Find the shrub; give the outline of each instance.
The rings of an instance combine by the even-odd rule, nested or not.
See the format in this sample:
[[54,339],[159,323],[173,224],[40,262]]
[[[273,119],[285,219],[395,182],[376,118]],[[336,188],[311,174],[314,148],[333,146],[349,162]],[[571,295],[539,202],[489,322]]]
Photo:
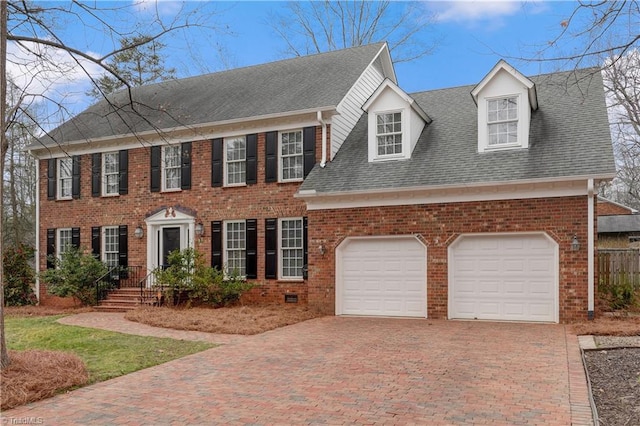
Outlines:
[[187,248],[181,251],[177,250],[168,255],[168,267],[156,270],[156,283],[165,288],[165,299],[177,304],[187,301],[194,304],[203,303],[215,306],[224,306],[239,299],[241,294],[251,289],[254,285],[239,277],[235,272],[227,276],[220,270],[207,265],[202,254],[191,248]]
[[20,243],[18,246],[11,246],[6,249],[3,256],[4,297],[5,305],[10,306],[18,306],[33,305],[38,301],[33,289],[35,282],[35,272],[29,261],[33,258],[34,252],[33,248]]
[[600,277],[599,287],[598,285],[600,295],[612,310],[625,310],[633,307],[637,305],[640,291],[640,286],[634,285],[632,277],[630,274],[619,272],[616,280],[603,279],[606,277]]
[[93,256],[80,249],[74,248],[70,248],[63,253],[60,260],[56,257],[49,258],[54,264],[55,268],[43,271],[40,276],[47,284],[47,289],[50,294],[63,297],[71,296],[76,298],[81,301],[84,305],[92,305],[96,303],[95,285],[95,281],[102,276],[107,273],[108,270],[105,264],[98,260]]

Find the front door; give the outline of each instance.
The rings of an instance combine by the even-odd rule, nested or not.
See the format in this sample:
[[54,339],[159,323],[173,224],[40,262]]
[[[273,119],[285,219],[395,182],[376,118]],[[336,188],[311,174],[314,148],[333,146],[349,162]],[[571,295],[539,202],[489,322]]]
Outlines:
[[161,262],[161,266],[164,267],[169,266],[168,257],[171,252],[181,249],[181,234],[181,227],[163,227],[162,229],[161,248],[160,252],[162,256]]

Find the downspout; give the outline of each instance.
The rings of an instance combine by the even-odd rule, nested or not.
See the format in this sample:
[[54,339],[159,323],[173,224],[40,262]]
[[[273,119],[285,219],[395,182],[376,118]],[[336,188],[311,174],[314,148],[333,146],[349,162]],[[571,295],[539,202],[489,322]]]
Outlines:
[[40,268],[40,189],[39,191],[40,183],[40,159],[34,156],[36,165],[35,171],[36,175],[35,214],[35,250],[34,254],[35,258],[36,286],[35,291],[39,304],[40,302],[40,280],[39,276]]
[[594,179],[588,179],[587,187],[588,193],[588,270],[588,320],[594,320],[594,276],[595,272],[594,257],[594,237],[595,239],[594,230]]
[[327,123],[323,120],[321,111],[317,111],[317,120],[322,126],[322,159],[321,157],[320,167],[323,168],[326,166],[327,158]]

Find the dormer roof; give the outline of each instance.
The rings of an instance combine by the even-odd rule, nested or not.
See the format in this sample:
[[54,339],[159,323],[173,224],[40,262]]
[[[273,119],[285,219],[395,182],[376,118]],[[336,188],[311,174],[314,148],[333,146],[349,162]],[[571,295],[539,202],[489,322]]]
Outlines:
[[471,90],[471,94],[476,105],[478,104],[478,97],[480,93],[490,81],[492,81],[497,74],[502,71],[506,72],[528,89],[529,104],[530,104],[532,110],[538,110],[538,102],[536,85],[533,81],[525,76],[501,58],[488,74]]
[[379,86],[371,96],[364,104],[362,108],[365,112],[369,112],[371,105],[377,100],[381,93],[388,89],[393,91],[401,98],[410,105],[410,106],[427,124],[431,122],[431,119],[422,108],[413,98],[387,77]]

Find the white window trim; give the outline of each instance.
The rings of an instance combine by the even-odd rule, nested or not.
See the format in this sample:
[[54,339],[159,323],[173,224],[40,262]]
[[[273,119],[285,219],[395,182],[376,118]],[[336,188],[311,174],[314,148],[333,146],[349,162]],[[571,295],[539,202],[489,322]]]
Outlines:
[[[408,137],[406,118],[406,109],[393,109],[395,110],[375,111],[374,114],[374,126],[373,130],[374,134],[374,160],[376,161],[395,160],[404,158],[408,158],[405,152],[406,148],[405,143]],[[380,115],[394,114],[399,112],[401,115],[400,125],[401,123],[401,130],[399,133],[402,138],[401,149],[402,147],[401,153],[387,154],[382,155],[378,154],[378,143],[377,122],[377,117]],[[398,134],[397,132],[392,134]]]
[[[503,150],[526,149],[529,145],[529,128],[531,118],[529,112],[530,108],[529,99],[526,92],[515,92],[509,91],[494,95],[495,91],[493,91],[491,96],[483,96],[478,98],[478,153],[491,152]],[[516,98],[518,103],[518,111],[517,132],[518,142],[501,144],[489,145],[488,101],[504,98]]]
[[241,274],[239,277],[244,279],[246,276],[246,253],[247,249],[246,244],[247,231],[246,226],[246,220],[228,220],[223,222],[223,238],[222,242],[223,248],[222,252],[223,260],[223,268],[225,277],[231,275],[229,274],[228,265],[229,267],[228,260],[227,246],[228,238],[228,224],[235,224],[240,223],[244,225],[245,241],[244,239],[245,246],[244,250],[245,254],[245,274]]
[[56,231],[56,257],[61,260],[63,252],[62,247],[63,249],[62,240],[62,233],[64,232],[68,232],[69,234],[70,244],[69,242],[69,247],[73,247],[73,241],[72,228],[58,228]]
[[[288,130],[278,131],[278,153],[277,151],[278,159],[278,182],[302,182],[304,179],[304,134],[303,129],[292,129]],[[282,144],[282,133],[293,133],[295,132],[299,132],[301,137],[301,141],[302,147],[301,152],[299,155],[302,158],[302,176],[298,178],[286,179],[283,178],[283,165]],[[294,157],[298,155],[290,155],[289,157]]]
[[[166,163],[165,161],[166,149],[171,148],[177,148],[179,154],[181,159],[181,145],[177,144],[178,145],[167,145],[162,147],[161,152],[161,192],[176,192],[181,191],[182,176],[180,171],[180,186],[177,188],[166,188]],[[181,171],[181,164],[176,168]]]
[[[120,166],[119,161],[120,163],[119,152],[117,151],[113,151],[111,152],[106,152],[102,154],[101,180],[102,186],[101,191],[101,195],[104,197],[120,196],[119,190]],[[107,193],[106,164],[105,157],[108,155],[112,155],[115,154],[116,158],[116,163],[119,169],[114,173],[118,178],[118,187],[116,192],[112,193]]]
[[[498,150],[506,148],[522,147],[520,127],[522,123],[520,106],[521,102],[521,98],[520,94],[509,94],[507,95],[495,96],[484,98],[485,104],[485,123],[484,123],[486,131],[486,145],[485,150]],[[517,118],[514,120],[500,120],[493,122],[489,122],[489,110],[488,106],[490,101],[509,99],[515,97],[516,103]],[[491,145],[489,142],[490,135],[489,134],[489,126],[493,124],[510,123],[515,122],[517,127],[516,134],[518,141],[509,143],[500,143]]]
[[[224,164],[223,179],[223,183],[225,187],[235,187],[246,186],[246,165],[247,157],[246,159],[247,149],[247,140],[245,135],[240,135],[236,136],[231,136],[223,138],[223,160]],[[228,175],[229,169],[228,167],[229,161],[227,157],[227,146],[228,140],[235,139],[240,139],[241,137],[245,143],[245,156],[244,160],[234,160],[233,163],[244,161],[245,165],[245,175],[244,182],[234,183],[228,183]]]
[[[118,241],[118,252],[114,252],[119,256],[119,226],[104,226],[101,231],[101,259],[103,263],[107,264],[107,253],[106,246],[107,242],[106,235],[108,230],[115,230],[116,237],[116,241]],[[116,256],[116,265],[113,266],[118,266],[119,259]]]
[[278,250],[277,254],[278,260],[278,279],[282,281],[293,281],[297,282],[304,281],[304,278],[302,274],[299,276],[291,276],[285,277],[283,274],[283,262],[282,231],[282,222],[285,221],[297,220],[301,222],[302,238],[302,245],[300,249],[303,251],[302,258],[304,262],[304,217],[287,217],[285,218],[278,218]]
[[[57,200],[69,200],[73,198],[73,159],[70,157],[64,157],[57,160],[56,182],[57,194]],[[62,178],[61,174],[62,170],[62,161],[70,161],[70,174],[68,178],[64,177],[71,182],[71,188],[70,195],[66,196],[62,196]]]

